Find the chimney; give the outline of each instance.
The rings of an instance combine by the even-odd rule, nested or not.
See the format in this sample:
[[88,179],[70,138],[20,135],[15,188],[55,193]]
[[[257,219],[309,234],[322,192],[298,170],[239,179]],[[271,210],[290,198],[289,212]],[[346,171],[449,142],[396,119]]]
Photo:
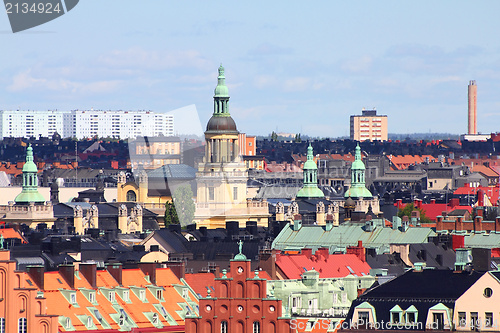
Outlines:
[[477,86],[475,80],[470,80],[468,87],[468,134],[473,135],[477,134]]
[[[167,268],[170,268],[172,272],[176,275],[178,279],[184,278],[185,276],[185,262],[183,261],[168,261],[166,264]],[[217,278],[220,276],[216,275],[215,277]]]
[[455,222],[455,231],[462,231],[463,229],[463,223],[464,217],[462,216],[458,216]]
[[38,265],[34,266],[28,266],[26,267],[26,271],[31,279],[32,279],[37,286],[40,290],[44,290],[44,266]]
[[481,232],[482,230],[482,225],[483,217],[481,216],[476,216],[474,220],[474,228],[475,232]]
[[312,257],[312,249],[308,248],[305,248],[301,250],[301,254],[305,255],[308,259]]
[[150,282],[154,285],[156,285],[156,263],[139,263],[139,267],[144,274],[149,276]]
[[74,265],[70,264],[61,264],[63,265],[59,265],[59,273],[64,279],[67,282],[71,289],[75,289],[74,284],[74,272],[75,268]]
[[276,257],[280,255],[280,252],[277,250],[261,250],[259,253],[259,265],[262,269],[268,273],[273,280],[277,279],[276,274]]
[[80,273],[84,276],[93,289],[97,288],[97,279],[96,275],[97,269],[97,265],[94,263],[80,263],[79,265],[79,269]]
[[106,267],[107,271],[111,274],[117,283],[121,286],[122,286],[122,264],[120,263],[113,263],[106,265]]
[[293,226],[292,227],[294,231],[297,231],[301,229],[302,225],[302,215],[300,214],[295,214],[293,218],[294,220]]

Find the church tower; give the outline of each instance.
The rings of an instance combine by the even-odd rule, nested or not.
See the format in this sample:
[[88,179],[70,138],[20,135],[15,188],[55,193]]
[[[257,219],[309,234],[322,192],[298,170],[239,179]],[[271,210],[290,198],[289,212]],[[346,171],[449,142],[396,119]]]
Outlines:
[[344,207],[346,211],[346,220],[352,219],[352,212],[359,212],[368,213],[369,207],[373,207],[371,213],[377,214],[380,213],[379,197],[373,197],[372,193],[366,188],[365,177],[365,166],[361,158],[361,149],[358,143],[355,149],[355,159],[351,166],[351,186],[344,196],[346,200]]
[[258,225],[267,225],[268,211],[267,203],[255,203],[247,198],[247,189],[248,171],[239,154],[238,130],[235,122],[229,112],[229,93],[225,81],[225,73],[223,65],[218,68],[217,85],[214,92],[214,111],[207,125],[205,133],[205,154],[203,162],[198,165],[197,177],[197,199],[195,217],[195,221],[198,227],[205,226],[209,228],[224,228],[226,221],[238,221],[242,227],[246,221],[257,220]]
[[235,122],[230,114],[228,105],[229,99],[228,89],[225,82],[225,78],[224,67],[221,65],[218,70],[218,82],[214,92],[214,112],[207,125],[205,133],[206,146],[205,147],[205,163],[223,163],[234,162],[239,158],[238,154],[239,150],[238,145],[238,132]]
[[29,204],[32,202],[36,204],[44,204],[45,200],[43,196],[38,192],[38,170],[33,160],[33,149],[30,144],[27,149],[26,161],[23,167],[22,172],[22,176],[23,182],[22,187],[22,191],[14,200],[16,204]]
[[298,198],[324,198],[324,193],[318,188],[317,183],[317,166],[314,161],[313,149],[310,143],[307,150],[307,159],[303,167],[303,186],[301,190],[300,189],[296,196]]
[[352,198],[371,198],[372,196],[371,192],[366,188],[365,183],[365,166],[361,159],[361,149],[358,143],[355,150],[355,160],[351,166],[351,185],[349,189],[345,194],[345,198],[351,197]]

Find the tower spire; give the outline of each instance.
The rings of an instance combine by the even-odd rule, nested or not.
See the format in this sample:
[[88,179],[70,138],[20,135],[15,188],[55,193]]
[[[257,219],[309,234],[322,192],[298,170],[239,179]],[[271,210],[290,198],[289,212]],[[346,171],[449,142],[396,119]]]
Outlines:
[[372,196],[371,192],[365,187],[365,166],[362,160],[361,153],[361,149],[358,143],[355,149],[355,159],[351,166],[351,185],[349,189],[345,194],[346,199],[348,197],[357,198],[362,197],[367,198]]
[[22,191],[15,199],[16,204],[29,204],[31,201],[38,204],[46,202],[42,195],[38,191],[38,170],[33,160],[33,149],[30,144],[27,149],[26,160],[22,170],[23,183],[22,186]]
[[317,183],[317,166],[314,160],[313,149],[310,143],[307,149],[307,156],[306,161],[303,168],[303,186],[301,190],[297,193],[297,197],[310,198],[320,198],[324,197],[324,193],[318,188]]

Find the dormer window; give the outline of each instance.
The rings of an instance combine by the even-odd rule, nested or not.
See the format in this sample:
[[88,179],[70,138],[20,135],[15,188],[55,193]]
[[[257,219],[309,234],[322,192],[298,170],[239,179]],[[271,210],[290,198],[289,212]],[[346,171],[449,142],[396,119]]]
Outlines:
[[70,296],[70,303],[74,304],[77,303],[76,298],[76,293],[71,293]]
[[115,293],[114,291],[110,291],[108,294],[108,298],[110,302],[115,302]]
[[158,314],[156,313],[154,313],[152,317],[152,321],[153,325],[158,325],[159,321]]
[[158,300],[162,300],[163,298],[163,290],[159,289],[156,292],[156,297]]
[[87,328],[91,328],[93,325],[92,317],[91,316],[87,316]]
[[187,300],[189,293],[187,288],[183,288],[182,292],[182,296],[185,300],[186,298]]
[[71,320],[70,318],[66,318],[66,320],[65,325],[66,329],[71,329]]
[[146,294],[145,290],[140,290],[139,293],[139,297],[141,301],[144,301],[146,298]]
[[400,306],[399,305],[395,305],[390,311],[390,319],[392,324],[397,324],[402,322],[402,314],[403,312]]
[[95,292],[90,292],[88,295],[89,302],[91,303],[95,303]]

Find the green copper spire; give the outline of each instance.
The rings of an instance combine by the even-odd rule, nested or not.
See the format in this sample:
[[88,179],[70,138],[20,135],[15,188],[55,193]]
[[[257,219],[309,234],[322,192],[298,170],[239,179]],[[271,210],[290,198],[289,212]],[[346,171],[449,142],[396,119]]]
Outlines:
[[352,198],[357,198],[361,197],[366,198],[371,198],[372,196],[371,192],[365,187],[365,166],[361,159],[361,149],[358,142],[355,152],[355,159],[351,166],[351,186],[345,194],[345,198],[351,197]]
[[30,144],[27,149],[26,162],[23,167],[22,171],[23,175],[22,174],[23,179],[22,192],[15,198],[15,202],[19,204],[27,204],[31,202],[38,203],[44,203],[45,201],[44,197],[39,193],[37,188],[38,184],[37,168],[33,160],[33,150]]
[[304,164],[303,171],[303,186],[301,190],[297,193],[297,197],[304,198],[324,198],[324,193],[317,187],[317,166],[314,160],[313,149],[310,143],[307,152],[307,159]]

